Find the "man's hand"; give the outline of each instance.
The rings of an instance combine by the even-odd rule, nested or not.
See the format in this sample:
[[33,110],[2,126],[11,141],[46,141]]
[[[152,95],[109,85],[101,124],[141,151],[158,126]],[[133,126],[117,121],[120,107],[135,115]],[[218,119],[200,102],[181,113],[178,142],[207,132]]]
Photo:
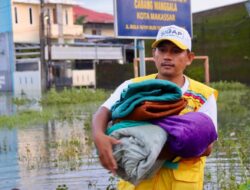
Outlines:
[[[168,148],[167,143],[166,143],[158,157],[158,159],[163,160],[168,160],[170,161],[174,159],[177,155]],[[194,161],[198,161],[200,157],[207,156],[209,156],[210,155],[212,151],[213,143],[211,143],[207,148],[200,156],[187,158],[181,158],[181,160],[185,160],[187,161],[191,160]]]
[[100,161],[103,166],[104,167],[109,170],[114,174],[115,174],[115,170],[117,169],[117,164],[113,156],[112,151],[112,146],[121,142],[111,137],[106,135],[105,133],[109,120],[110,122],[111,115],[110,111],[106,108],[104,107],[100,107],[94,115],[92,121],[92,130],[94,142],[98,150],[99,156]]
[[100,162],[101,162],[102,166],[109,170],[114,174],[116,173],[117,165],[116,161],[113,156],[112,151],[112,146],[121,142],[116,139],[111,137],[104,134],[100,134],[99,136],[96,136],[95,141],[96,146],[98,150]]
[[205,151],[206,152],[202,153],[203,154],[199,157],[205,156],[209,156],[210,155],[212,151],[213,143],[211,143]]
[[210,155],[212,151],[213,143],[211,143],[207,148],[200,156],[188,158],[182,158],[182,160],[200,160],[198,158],[205,156],[209,156]]

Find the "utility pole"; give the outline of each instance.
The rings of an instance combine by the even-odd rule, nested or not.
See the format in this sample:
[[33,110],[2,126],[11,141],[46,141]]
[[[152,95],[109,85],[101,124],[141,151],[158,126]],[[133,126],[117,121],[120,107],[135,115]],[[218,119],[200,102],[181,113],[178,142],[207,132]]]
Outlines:
[[47,65],[46,63],[47,67],[47,73],[48,71],[47,78],[48,76],[47,81],[47,89],[50,89],[52,84],[52,64],[51,49],[51,22],[50,11],[49,9],[47,15],[48,13],[47,26],[47,42],[48,56]]
[[139,51],[140,65],[140,72],[139,70],[140,76],[145,76],[146,74],[145,59],[145,44],[144,40],[140,39],[141,40],[138,40]]
[[40,39],[40,52],[41,76],[42,89],[45,90],[47,86],[48,70],[47,65],[45,59],[45,26],[44,21],[45,13],[45,7],[44,0],[40,0],[40,31],[39,35]]

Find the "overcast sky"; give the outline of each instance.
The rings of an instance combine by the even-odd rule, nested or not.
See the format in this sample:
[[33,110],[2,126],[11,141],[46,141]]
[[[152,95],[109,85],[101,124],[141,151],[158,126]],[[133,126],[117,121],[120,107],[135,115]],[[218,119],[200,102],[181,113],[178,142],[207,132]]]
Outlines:
[[[247,0],[191,0],[192,12],[197,12],[209,9],[214,8],[221,6],[235,3],[239,2],[243,2]],[[113,14],[113,0],[76,0],[78,3],[87,8],[100,12],[104,12],[108,13]]]

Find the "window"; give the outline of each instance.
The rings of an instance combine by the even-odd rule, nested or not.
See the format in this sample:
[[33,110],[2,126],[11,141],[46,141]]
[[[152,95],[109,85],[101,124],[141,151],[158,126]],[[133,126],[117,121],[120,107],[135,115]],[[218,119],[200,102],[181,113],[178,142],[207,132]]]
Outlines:
[[29,8],[29,14],[30,20],[30,24],[33,24],[32,13],[32,8]]
[[53,23],[56,24],[57,24],[57,13],[55,8],[53,8]]
[[66,25],[68,25],[68,11],[66,9],[65,16]]
[[24,63],[17,62],[16,67],[16,71],[38,71],[39,69],[38,62],[22,62]]
[[101,35],[101,29],[92,29],[92,35]]
[[16,25],[18,22],[17,7],[14,8],[15,20]]
[[98,34],[97,33],[97,32],[94,28],[92,31],[93,36],[94,35]]

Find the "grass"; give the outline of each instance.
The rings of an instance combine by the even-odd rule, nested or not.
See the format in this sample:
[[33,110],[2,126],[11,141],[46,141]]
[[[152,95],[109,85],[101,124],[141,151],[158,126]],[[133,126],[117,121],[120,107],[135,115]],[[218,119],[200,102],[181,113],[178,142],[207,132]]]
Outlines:
[[55,167],[63,168],[65,170],[76,170],[80,168],[80,167],[83,163],[81,159],[84,152],[85,146],[84,139],[80,139],[80,137],[78,136],[73,135],[69,138],[71,139],[63,139],[50,144],[50,149],[53,150],[54,150],[55,154],[54,153],[54,158],[53,162]]
[[[212,86],[219,90],[218,107],[218,128],[219,138],[215,145],[214,150],[212,157],[216,158],[216,162],[217,168],[216,167],[217,183],[215,189],[228,190],[234,190],[243,189],[249,184],[250,168],[249,147],[250,141],[249,137],[250,131],[250,107],[249,103],[250,99],[250,88],[240,83],[236,82],[228,82],[224,81],[224,82],[213,83]],[[213,184],[211,178],[212,173],[206,173],[206,178],[205,182],[213,187]]]
[[29,126],[35,124],[44,123],[48,121],[53,118],[53,112],[48,110],[49,111],[43,112],[29,110],[25,110],[23,111],[22,111],[10,116],[4,115],[0,116],[0,127],[6,127],[11,128],[21,126]]
[[100,89],[95,90],[93,89],[83,88],[75,89],[77,88],[73,88],[71,89],[64,89],[63,91],[59,92],[54,89],[51,89],[48,93],[43,96],[40,102],[42,106],[43,105],[45,106],[52,105],[56,105],[75,104],[80,104],[88,102],[92,102],[105,100],[109,94],[107,91]]
[[12,115],[4,115],[0,116],[0,127],[6,127],[10,128],[15,127],[22,127],[29,126],[40,123],[45,123],[52,119],[60,120],[64,120],[71,121],[76,118],[82,118],[85,114],[93,113],[100,104],[102,102],[109,96],[110,92],[100,89],[95,90],[93,89],[86,89],[82,88],[78,89],[73,88],[71,89],[65,89],[59,92],[52,88],[48,93],[44,95],[39,102],[42,108],[41,110],[35,110],[29,109],[29,104],[35,101],[25,97],[19,98],[13,98],[12,102],[17,108],[17,112]]

